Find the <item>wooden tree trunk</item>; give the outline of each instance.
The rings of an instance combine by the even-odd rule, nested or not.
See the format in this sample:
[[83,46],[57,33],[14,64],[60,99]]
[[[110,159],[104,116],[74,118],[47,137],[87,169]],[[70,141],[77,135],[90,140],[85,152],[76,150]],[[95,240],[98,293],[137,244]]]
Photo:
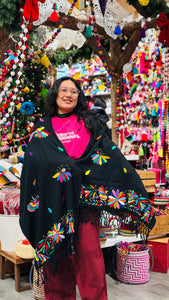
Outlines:
[[7,34],[5,29],[4,28],[0,28],[0,63],[2,63],[6,57],[5,54],[6,50],[13,50],[15,49],[15,45],[14,41],[9,37],[11,37],[10,34]]

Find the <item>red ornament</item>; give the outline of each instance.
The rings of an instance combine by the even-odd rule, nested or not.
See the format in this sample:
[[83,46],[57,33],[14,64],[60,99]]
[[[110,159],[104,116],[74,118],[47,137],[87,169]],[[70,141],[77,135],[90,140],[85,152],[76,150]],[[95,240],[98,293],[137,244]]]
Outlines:
[[52,12],[51,16],[48,18],[53,22],[57,22],[59,19],[58,15],[56,11],[57,10],[57,6],[55,2],[53,6],[54,12]]

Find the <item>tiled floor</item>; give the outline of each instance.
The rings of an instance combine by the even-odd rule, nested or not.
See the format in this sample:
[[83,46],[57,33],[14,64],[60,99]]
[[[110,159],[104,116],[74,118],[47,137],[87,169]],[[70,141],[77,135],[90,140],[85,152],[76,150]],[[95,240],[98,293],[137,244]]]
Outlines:
[[[169,272],[166,274],[154,272],[150,272],[150,279],[148,283],[137,285],[125,284],[116,281],[108,275],[106,275],[107,280],[108,294],[108,300],[138,300],[169,300]],[[31,290],[19,293],[15,291],[15,284],[14,279],[10,278],[11,279],[0,280],[0,300],[10,300],[8,299],[17,300],[28,300],[33,299]],[[80,300],[79,292],[77,290],[77,300]],[[92,300],[99,300],[97,299],[89,299]]]

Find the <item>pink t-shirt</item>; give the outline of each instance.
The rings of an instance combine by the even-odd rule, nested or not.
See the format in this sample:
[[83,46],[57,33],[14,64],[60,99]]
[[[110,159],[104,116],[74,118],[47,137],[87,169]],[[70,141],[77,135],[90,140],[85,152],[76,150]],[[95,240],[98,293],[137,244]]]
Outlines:
[[72,116],[62,118],[58,117],[53,117],[52,120],[52,124],[55,132],[57,136],[60,140],[64,146],[67,152],[72,159],[76,159],[80,157],[84,152],[89,142],[90,138],[90,134],[85,127],[84,123],[81,119],[78,123],[77,116],[75,115],[70,115]]

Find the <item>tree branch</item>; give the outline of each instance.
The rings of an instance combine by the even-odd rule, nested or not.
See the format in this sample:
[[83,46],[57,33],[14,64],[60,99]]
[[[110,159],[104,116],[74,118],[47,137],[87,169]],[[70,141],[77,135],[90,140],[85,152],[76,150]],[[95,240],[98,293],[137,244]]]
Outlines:
[[6,58],[5,54],[4,54],[7,48],[8,49],[12,49],[13,51],[14,47],[14,43],[10,38],[10,34],[7,33],[5,28],[0,28],[0,41],[4,41],[0,44],[1,48],[0,46],[0,63]]

